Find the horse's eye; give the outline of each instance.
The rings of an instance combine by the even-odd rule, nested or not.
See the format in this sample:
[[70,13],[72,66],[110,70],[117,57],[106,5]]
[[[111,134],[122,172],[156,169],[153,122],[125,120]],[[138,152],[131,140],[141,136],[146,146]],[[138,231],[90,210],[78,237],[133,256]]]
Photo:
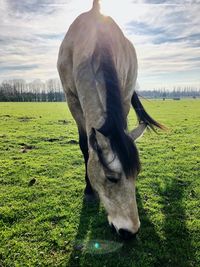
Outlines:
[[110,182],[115,183],[116,183],[120,180],[112,176],[107,176],[107,178]]

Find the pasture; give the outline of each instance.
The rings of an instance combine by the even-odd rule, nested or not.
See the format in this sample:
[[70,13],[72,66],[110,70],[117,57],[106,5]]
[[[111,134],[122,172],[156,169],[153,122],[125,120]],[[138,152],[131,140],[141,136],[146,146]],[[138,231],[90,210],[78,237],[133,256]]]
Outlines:
[[[162,101],[143,101],[144,106],[153,117],[171,129],[167,132],[160,132],[156,134],[148,131],[137,143],[139,148],[142,165],[142,170],[137,180],[137,200],[141,223],[141,229],[136,239],[123,244],[122,248],[110,254],[91,254],[80,250],[73,244],[77,240],[109,240],[122,242],[117,235],[112,233],[108,225],[105,211],[99,203],[89,205],[83,201],[84,179],[84,166],[82,156],[78,144],[78,138],[76,126],[65,103],[0,103],[0,267],[25,266],[114,267],[195,267],[200,266],[200,138],[200,100]],[[129,118],[131,127],[136,123],[134,111],[132,111]]]

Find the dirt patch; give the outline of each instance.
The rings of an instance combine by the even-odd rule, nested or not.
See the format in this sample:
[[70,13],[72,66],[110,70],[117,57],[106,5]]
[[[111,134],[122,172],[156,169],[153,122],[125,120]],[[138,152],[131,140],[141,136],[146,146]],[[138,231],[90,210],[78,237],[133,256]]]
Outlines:
[[2,115],[1,117],[8,118],[12,117],[10,116],[12,115],[4,114],[6,115]]
[[18,117],[18,120],[21,122],[29,122],[31,120],[36,119],[34,117],[30,117],[24,116],[26,117]]
[[1,136],[0,134],[0,138],[4,138],[8,137],[4,134],[2,134]]
[[58,123],[61,124],[65,124],[65,125],[69,124],[69,121],[65,120],[58,120]]
[[52,142],[50,143],[55,142],[62,140],[59,138],[44,138],[43,140],[47,142]]
[[33,186],[33,185],[38,181],[34,178],[30,180],[28,184],[29,187]]
[[63,144],[67,144],[76,145],[80,143],[76,140],[72,139],[71,140],[67,140],[66,141],[67,137],[57,137],[52,138],[43,138],[42,140],[46,142],[54,143],[55,142],[59,142]]
[[19,161],[17,160],[22,160],[22,157],[19,157],[16,156],[12,157],[12,160]]
[[29,145],[22,143],[20,144],[21,146],[20,152],[22,153],[26,153],[34,149],[35,149],[37,148],[33,145]]
[[76,140],[70,140],[65,143],[69,144],[78,144],[80,143]]

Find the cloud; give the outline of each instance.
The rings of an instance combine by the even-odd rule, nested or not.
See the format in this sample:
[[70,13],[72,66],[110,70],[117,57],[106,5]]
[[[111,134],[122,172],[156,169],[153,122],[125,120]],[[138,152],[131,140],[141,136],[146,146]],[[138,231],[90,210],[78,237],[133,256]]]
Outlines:
[[199,55],[200,37],[200,20],[198,15],[200,11],[200,5],[192,4],[192,1],[152,1],[148,0],[140,4],[143,8],[143,13],[138,14],[137,17],[129,21],[125,26],[125,31],[136,47],[139,61],[139,79],[142,85],[146,88],[156,87],[156,85],[171,86],[177,84],[194,84],[200,88],[200,80],[198,72],[200,71],[200,59]]
[[[200,43],[200,21],[199,16],[200,10],[200,6],[197,1],[181,0],[127,0],[115,2],[117,0],[103,0],[110,5],[109,10],[110,14],[120,26],[128,38],[134,43],[138,55],[139,67],[139,82],[143,88],[156,87],[156,85],[164,84],[193,83],[200,85],[199,75],[197,75],[200,65],[199,49]],[[1,27],[0,36],[0,62],[1,66],[0,75],[0,80],[11,78],[23,78],[27,80],[41,79],[42,80],[50,78],[58,77],[56,66],[58,51],[60,44],[73,20],[81,13],[91,8],[92,0],[45,0],[41,1],[37,0],[33,0],[27,1],[3,0],[0,7],[0,23]]]
[[145,0],[144,3],[151,4],[169,5],[176,5],[191,4],[199,4],[199,0]]
[[2,72],[13,71],[17,70],[16,71],[20,70],[21,71],[32,70],[38,68],[38,65],[34,64],[30,65],[15,65],[17,66],[13,65],[9,66],[10,65],[2,66],[0,67],[0,71]]
[[14,0],[7,0],[7,3],[8,7],[12,14],[14,13],[15,16],[22,16],[25,14],[29,13],[34,15],[38,13],[49,14],[50,12],[50,14],[54,12],[54,7],[50,4],[52,4],[52,0],[43,0],[41,4],[41,1],[39,0],[34,0],[30,1],[22,0],[18,1]]

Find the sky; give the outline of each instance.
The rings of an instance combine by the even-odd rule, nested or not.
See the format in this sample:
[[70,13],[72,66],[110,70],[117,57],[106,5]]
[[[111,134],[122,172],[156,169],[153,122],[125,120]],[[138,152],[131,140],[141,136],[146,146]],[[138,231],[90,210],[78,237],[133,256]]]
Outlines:
[[[183,87],[190,86],[200,88],[200,0],[101,0],[102,8],[103,13],[112,17],[121,28],[126,36],[131,40],[135,47],[137,54],[139,64],[138,79],[139,86],[141,90],[160,88],[165,88],[169,89],[179,86]],[[0,81],[11,79],[24,79],[29,82],[37,79],[46,80],[50,78],[58,78],[56,65],[59,47],[70,25],[77,16],[91,8],[93,0],[0,0]]]

